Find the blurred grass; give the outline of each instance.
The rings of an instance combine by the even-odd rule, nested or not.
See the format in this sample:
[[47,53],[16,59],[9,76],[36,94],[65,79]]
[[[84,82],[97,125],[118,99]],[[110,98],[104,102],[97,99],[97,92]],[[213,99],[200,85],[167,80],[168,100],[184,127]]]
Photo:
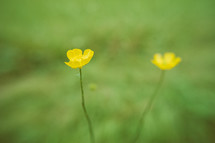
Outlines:
[[[121,143],[129,142],[134,135],[136,126],[142,110],[157,82],[160,72],[150,61],[154,53],[172,51],[183,58],[180,65],[168,72],[164,83],[152,112],[147,117],[142,135],[139,142],[179,143],[183,142],[190,143],[215,143],[215,98],[214,79],[215,67],[214,49],[215,41],[215,20],[214,1],[210,0],[202,1],[186,0],[142,1],[96,1],[76,0],[50,1],[2,0],[0,4],[0,112],[0,142],[7,143],[65,143],[72,142],[76,143],[89,142],[89,137],[85,119],[81,109],[78,70],[72,70],[62,62],[67,61],[66,54],[67,49],[78,48],[84,49],[89,48],[95,51],[95,55],[92,61],[83,70],[87,107],[93,121],[97,142],[108,143]],[[91,92],[90,85],[97,84],[97,90]]]

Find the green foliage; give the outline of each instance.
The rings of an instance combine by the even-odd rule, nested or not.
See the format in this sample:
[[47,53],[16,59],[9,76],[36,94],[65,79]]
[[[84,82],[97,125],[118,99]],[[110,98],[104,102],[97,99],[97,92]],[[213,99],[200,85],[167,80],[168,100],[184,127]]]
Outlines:
[[[71,69],[63,63],[67,61],[66,54],[67,49],[78,48],[84,49],[89,48],[95,51],[95,55],[90,63],[83,68],[83,77],[88,110],[93,122],[97,143],[129,143],[134,136],[137,123],[143,108],[157,84],[160,72],[158,68],[150,63],[153,53],[171,51],[182,57],[182,62],[172,70],[167,72],[164,83],[152,110],[147,116],[139,142],[156,143],[211,143],[215,142],[214,132],[215,126],[215,103],[214,90],[215,80],[214,76],[215,70],[214,46],[215,31],[214,2],[210,0],[200,1],[189,0],[163,1],[116,1],[112,0],[100,1],[67,0],[59,1],[46,1],[42,0],[32,1],[11,1],[1,0],[0,5],[0,115],[0,142],[5,143],[85,143],[89,142],[88,129],[81,106],[78,70]],[[97,88],[91,89],[92,85]]]

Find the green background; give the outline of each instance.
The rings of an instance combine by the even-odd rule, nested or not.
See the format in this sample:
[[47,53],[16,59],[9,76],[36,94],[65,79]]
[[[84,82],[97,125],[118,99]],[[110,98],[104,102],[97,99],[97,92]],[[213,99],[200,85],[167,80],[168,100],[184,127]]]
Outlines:
[[215,2],[211,0],[132,0],[58,0],[0,0],[0,143],[90,143],[87,124],[81,106],[79,75],[78,69],[71,69],[63,63],[68,60],[66,56],[67,50],[75,48],[85,49],[89,48],[96,52],[89,64],[83,67],[83,76],[87,108],[93,123],[97,143],[131,143],[135,135],[135,130],[142,111],[150,96],[153,92],[158,82],[161,71],[155,66],[150,61],[155,53],[173,52],[182,58],[182,62],[172,70],[167,71],[164,82],[152,110],[146,118],[139,141],[141,143],[215,143],[215,137],[215,54]]

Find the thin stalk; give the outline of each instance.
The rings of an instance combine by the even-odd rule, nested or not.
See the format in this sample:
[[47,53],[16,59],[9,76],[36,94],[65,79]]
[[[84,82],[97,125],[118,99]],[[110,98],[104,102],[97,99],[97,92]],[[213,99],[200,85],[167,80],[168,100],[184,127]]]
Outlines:
[[146,115],[150,110],[151,109],[155,99],[158,94],[159,89],[160,89],[164,79],[165,72],[166,71],[162,70],[158,84],[153,93],[151,97],[145,107],[142,114],[138,124],[136,132],[136,136],[133,142],[131,143],[136,143],[139,138],[140,134],[142,130],[143,121],[144,121]]
[[81,88],[82,100],[82,105],[84,113],[85,116],[88,124],[89,130],[90,135],[91,143],[95,143],[95,139],[92,125],[91,121],[87,112],[87,110],[85,104],[84,92],[83,88],[82,75],[82,70],[80,67],[80,84]]

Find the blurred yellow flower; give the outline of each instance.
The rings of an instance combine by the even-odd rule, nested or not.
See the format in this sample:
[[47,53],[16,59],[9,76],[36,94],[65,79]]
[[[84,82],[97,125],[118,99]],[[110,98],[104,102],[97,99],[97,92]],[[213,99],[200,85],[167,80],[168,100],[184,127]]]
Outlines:
[[91,91],[95,91],[97,88],[97,84],[93,83],[92,83],[88,85]]
[[163,57],[161,54],[155,54],[154,56],[154,60],[153,58],[152,63],[159,67],[161,70],[169,70],[176,66],[181,60],[181,58],[179,57],[175,57],[175,54],[173,53],[165,53]]
[[84,54],[82,54],[82,50],[80,49],[74,49],[72,50],[68,50],[67,52],[67,56],[70,61],[69,62],[65,62],[65,64],[66,64],[72,68],[83,68],[81,67],[89,63],[92,58],[94,54],[94,53],[95,52],[90,49],[86,49],[84,52]]

